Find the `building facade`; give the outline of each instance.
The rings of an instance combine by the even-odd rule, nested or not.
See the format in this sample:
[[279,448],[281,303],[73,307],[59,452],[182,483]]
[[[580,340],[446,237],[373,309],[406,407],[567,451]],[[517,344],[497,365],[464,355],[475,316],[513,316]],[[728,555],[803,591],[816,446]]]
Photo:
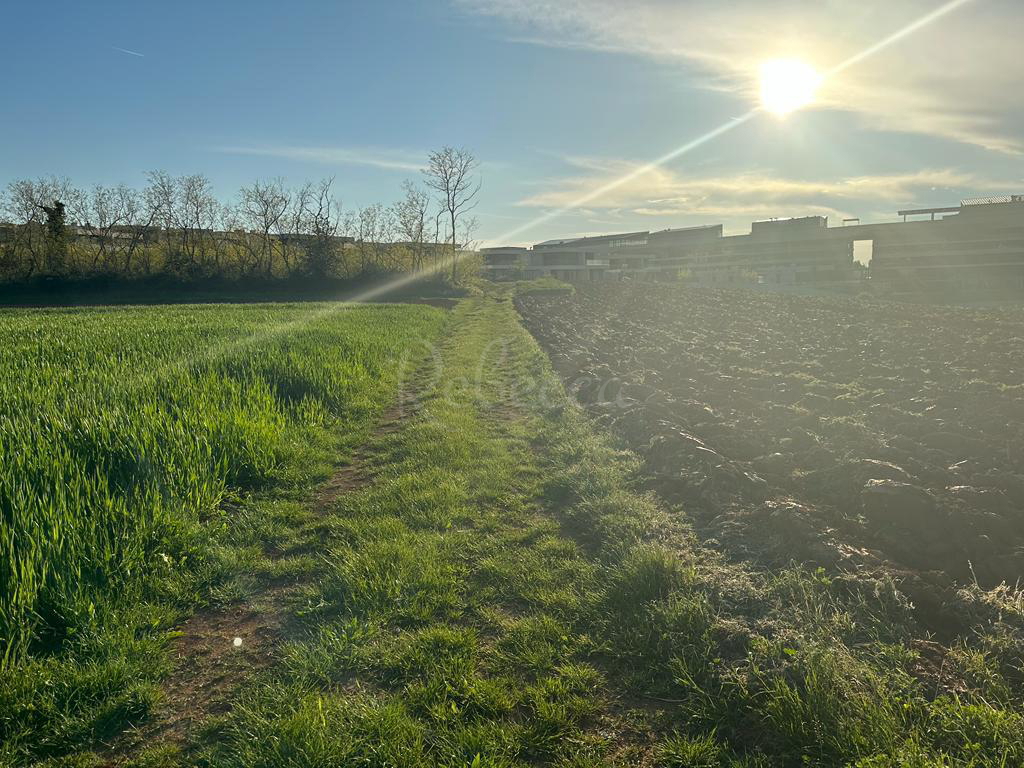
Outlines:
[[[550,277],[569,282],[609,280],[682,280],[711,285],[748,284],[766,289],[800,292],[854,292],[870,279],[873,285],[896,290],[1010,289],[1024,292],[1024,195],[963,201],[956,207],[900,211],[903,222],[830,226],[827,217],[814,216],[753,222],[750,233],[726,237],[720,225],[551,240],[527,248],[493,248],[483,250],[485,274],[493,279],[527,279]],[[858,248],[870,253],[870,265],[857,258]]]
[[481,268],[483,276],[490,280],[498,282],[523,279],[525,267],[529,253],[529,249],[524,247],[495,247],[481,249],[480,253],[482,260]]
[[[931,220],[909,221],[900,224],[875,225],[873,235],[872,280],[894,290],[1015,290],[1024,292],[1024,196],[1017,195],[998,198],[965,200],[954,214],[943,208],[901,212],[913,216],[931,215]],[[940,211],[944,216],[934,218]]]

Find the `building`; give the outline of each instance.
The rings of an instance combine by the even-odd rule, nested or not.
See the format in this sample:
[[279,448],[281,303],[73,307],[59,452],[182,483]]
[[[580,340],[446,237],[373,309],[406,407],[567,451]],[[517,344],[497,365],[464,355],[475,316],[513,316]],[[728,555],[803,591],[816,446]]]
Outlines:
[[759,221],[752,224],[750,234],[722,238],[716,251],[706,254],[689,265],[692,278],[700,283],[748,283],[785,290],[832,289],[859,283],[863,272],[854,261],[852,241],[830,236],[827,217],[811,216],[798,218]]
[[646,244],[648,232],[634,232],[602,236],[547,241],[536,245],[531,250],[527,278],[552,277],[571,282],[589,282],[607,279],[614,264],[620,264],[632,248]]
[[903,216],[929,216],[928,220],[908,221],[898,224],[873,225],[871,232],[873,245],[872,280],[887,288],[897,291],[954,291],[967,290],[1024,292],[1024,194],[1003,197],[964,200],[958,208],[922,209],[899,212]]
[[[752,222],[749,234],[725,236],[721,225],[549,240],[529,248],[493,248],[484,250],[485,274],[496,279],[551,277],[570,282],[605,280],[685,280],[705,284],[746,284],[766,289],[800,292],[850,292],[862,289],[868,280],[881,289],[946,291],[967,289],[1024,291],[1024,195],[963,201],[955,207],[899,211],[902,221],[871,224],[850,220],[831,228],[827,217],[813,216]],[[863,259],[858,252],[871,254]]]
[[683,228],[667,229],[650,234],[643,258],[643,270],[641,274],[647,279],[674,280],[686,275],[697,265],[712,259],[721,249],[724,235],[722,224]]
[[481,270],[484,277],[497,282],[522,279],[525,265],[528,259],[529,249],[522,247],[493,247],[481,249],[480,253],[482,260]]

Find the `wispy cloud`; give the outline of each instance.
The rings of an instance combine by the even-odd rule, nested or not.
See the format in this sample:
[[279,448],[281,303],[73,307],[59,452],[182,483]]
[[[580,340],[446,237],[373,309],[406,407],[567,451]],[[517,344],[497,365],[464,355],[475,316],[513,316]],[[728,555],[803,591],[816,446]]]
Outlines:
[[145,57],[145,54],[132,50],[123,48],[116,46],[112,46],[113,50],[129,55],[137,57]]
[[[675,60],[688,67],[695,82],[709,89],[726,91],[754,101],[757,97],[757,72],[762,59],[786,56],[806,58],[824,72],[858,55],[942,6],[938,0],[827,0],[812,4],[799,0],[732,0],[690,0],[685,3],[651,0],[622,3],[617,0],[455,0],[468,11],[503,19],[511,26],[510,38],[534,44],[593,50]],[[969,2],[840,73],[826,83],[820,94],[820,106],[855,113],[871,128],[931,135],[1014,154],[1024,151],[1020,117],[1024,112],[1024,89],[1020,88],[1019,38],[1024,25],[1024,4],[1017,0],[979,0]]]
[[[796,179],[759,171],[731,176],[689,176],[665,167],[651,169],[589,202],[590,213],[594,210],[645,217],[706,218],[736,220],[781,216],[818,214],[839,217],[866,210],[880,202],[890,203],[893,209],[915,203],[921,196],[941,190],[954,197],[960,192],[981,193],[1003,191],[1008,185],[1006,181],[990,180],[950,169],[931,169],[910,173],[848,177],[832,180]],[[566,206],[592,190],[606,187],[609,180],[625,176],[635,165],[624,160],[587,157],[567,157],[565,161],[577,170],[563,177],[544,182],[541,190],[518,201],[519,206],[547,209]]]
[[331,166],[348,165],[367,166],[387,170],[415,172],[423,168],[426,154],[397,149],[344,147],[310,147],[286,145],[218,146],[215,151],[230,154],[281,158]]

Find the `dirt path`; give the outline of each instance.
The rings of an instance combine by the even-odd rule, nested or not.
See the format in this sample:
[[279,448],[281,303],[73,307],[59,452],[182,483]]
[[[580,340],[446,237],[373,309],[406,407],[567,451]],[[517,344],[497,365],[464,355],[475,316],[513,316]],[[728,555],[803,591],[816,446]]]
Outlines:
[[[101,754],[102,766],[121,766],[144,750],[160,746],[175,747],[186,752],[194,745],[205,722],[229,711],[234,692],[247,680],[276,663],[280,647],[295,634],[291,619],[303,604],[305,588],[315,580],[315,572],[286,581],[261,579],[244,600],[229,605],[206,608],[196,612],[175,631],[172,646],[174,670],[162,686],[163,699],[151,719],[141,727],[124,732],[117,741]],[[414,376],[401,390],[397,400],[381,416],[367,441],[319,487],[308,503],[315,518],[325,518],[329,505],[341,496],[364,487],[373,481],[372,459],[367,450],[383,436],[400,430],[402,423],[418,412],[422,379]],[[280,559],[280,553],[268,549],[265,553],[271,561]],[[310,550],[319,551],[324,544],[310,540]]]

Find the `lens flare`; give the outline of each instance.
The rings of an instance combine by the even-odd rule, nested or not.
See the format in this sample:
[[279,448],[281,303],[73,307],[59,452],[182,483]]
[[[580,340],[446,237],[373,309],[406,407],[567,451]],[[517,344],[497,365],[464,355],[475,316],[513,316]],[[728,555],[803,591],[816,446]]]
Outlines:
[[812,66],[799,59],[776,59],[763,62],[760,69],[761,85],[761,103],[766,110],[778,116],[784,116],[811,103],[821,82],[822,78]]

